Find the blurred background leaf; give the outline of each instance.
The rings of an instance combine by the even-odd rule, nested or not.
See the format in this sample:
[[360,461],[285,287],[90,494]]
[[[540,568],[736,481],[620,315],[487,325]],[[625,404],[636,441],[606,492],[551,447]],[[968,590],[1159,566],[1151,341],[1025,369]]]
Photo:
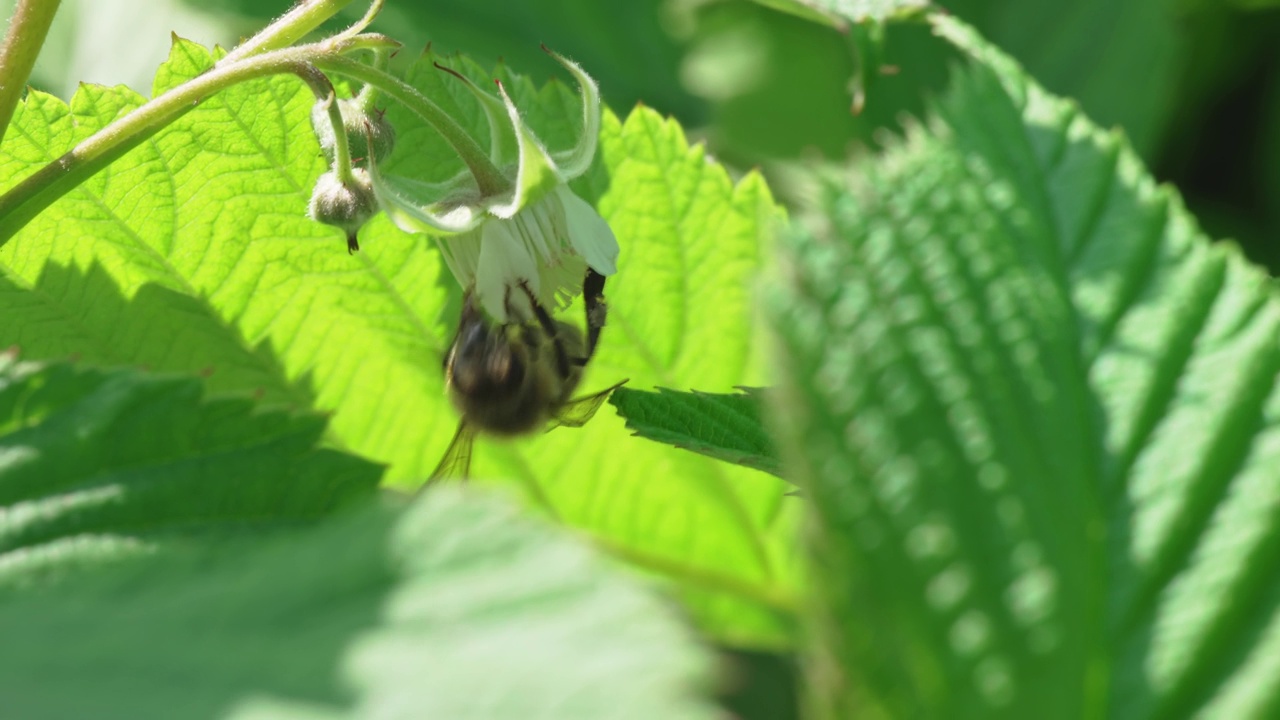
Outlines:
[[402,511],[367,503],[313,528],[268,536],[248,534],[173,550],[65,580],[54,588],[0,597],[0,632],[7,643],[0,670],[6,714],[33,720],[84,717],[173,718],[535,718],[712,718],[709,660],[665,603],[564,533],[524,517],[510,504],[442,487]]
[[820,716],[953,717],[1271,717],[1280,703],[1273,677],[1280,602],[1273,567],[1280,545],[1280,492],[1273,471],[1280,459],[1280,302],[1270,278],[1228,246],[1210,244],[1172,189],[1156,185],[1123,136],[1096,127],[1070,102],[1045,93],[1015,62],[951,15],[931,22],[970,57],[930,115],[877,158],[822,176],[812,222],[795,229],[770,304],[782,342],[783,380],[776,408],[784,460],[807,498],[815,591],[811,685]]

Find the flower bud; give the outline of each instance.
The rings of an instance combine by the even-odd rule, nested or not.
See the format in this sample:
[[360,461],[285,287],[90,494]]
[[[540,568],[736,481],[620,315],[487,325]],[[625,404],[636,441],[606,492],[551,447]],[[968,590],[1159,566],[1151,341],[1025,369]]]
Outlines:
[[369,174],[362,168],[354,168],[352,172],[352,183],[348,185],[342,183],[334,171],[325,172],[316,182],[310,202],[308,214],[313,220],[342,229],[346,234],[349,253],[359,250],[357,231],[379,210]]
[[[394,147],[395,137],[394,129],[381,111],[366,113],[358,99],[342,99],[337,101],[344,125],[352,158],[358,161],[368,157],[369,141],[371,137],[376,160],[380,161],[386,158]],[[335,154],[335,142],[333,126],[328,117],[328,100],[321,100],[314,105],[311,114],[312,126],[327,161],[332,165]]]

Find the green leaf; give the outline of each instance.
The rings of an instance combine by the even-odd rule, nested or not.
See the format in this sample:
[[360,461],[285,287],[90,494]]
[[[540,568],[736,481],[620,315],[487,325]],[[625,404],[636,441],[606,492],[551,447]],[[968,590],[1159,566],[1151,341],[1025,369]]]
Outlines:
[[258,411],[248,399],[201,400],[202,384],[194,379],[150,376],[127,370],[108,371],[22,362],[0,354],[0,549],[0,584],[23,584],[62,573],[68,568],[150,550],[167,538],[181,538],[217,530],[267,529],[319,517],[374,491],[381,469],[366,461],[315,446],[324,429],[324,419],[315,415]]
[[[212,393],[260,393],[267,404],[332,413],[325,439],[334,446],[387,465],[388,482],[415,486],[436,466],[455,430],[457,417],[447,401],[440,365],[457,323],[460,293],[430,238],[402,234],[380,215],[361,230],[361,252],[348,256],[341,233],[305,218],[311,185],[325,167],[308,122],[313,97],[294,77],[245,82],[208,100],[48,209],[0,250],[0,348],[16,342],[30,358],[79,357],[87,362],[148,365],[151,369],[202,373]],[[632,386],[678,385],[727,392],[737,386],[764,384],[760,329],[752,324],[750,286],[780,213],[758,174],[736,183],[698,147],[689,146],[679,126],[642,107],[623,122],[606,113],[596,165],[575,186],[609,221],[622,246],[619,273],[608,281],[609,325],[582,388],[585,394],[630,377]],[[603,412],[583,430],[561,429],[524,442],[478,445],[475,474],[514,482],[546,513],[589,534],[622,555],[673,580],[702,626],[735,643],[774,646],[789,644],[794,591],[793,512],[777,479],[632,439],[618,418]],[[15,115],[14,131],[0,149],[0,187],[8,187],[143,99],[120,88],[85,86],[68,107],[48,95],[31,93]],[[501,70],[504,85],[537,135],[554,151],[571,145],[582,113],[574,92],[563,82],[541,88]],[[399,138],[386,170],[423,180],[449,177],[459,162],[435,135],[394,105],[386,109]],[[457,80],[433,67],[428,56],[407,75],[485,144],[489,133],[480,108]],[[206,70],[213,58],[199,46],[178,40],[154,84],[158,93]],[[493,74],[452,57],[447,64],[488,84]],[[581,323],[580,307],[564,317]]]
[[[945,68],[957,59],[949,45],[929,37],[920,24],[911,21],[921,2],[843,2],[836,0],[759,0],[755,3],[707,3],[700,6],[697,36],[685,62],[692,90],[713,102],[715,152],[742,165],[766,164],[778,158],[805,159],[815,145],[829,159],[841,159],[851,141],[878,147],[886,129],[899,134],[902,115],[920,113],[923,100],[944,90]],[[1077,99],[1089,116],[1104,126],[1121,126],[1144,157],[1157,158],[1177,123],[1186,119],[1188,75],[1209,59],[1194,54],[1190,39],[1199,23],[1171,0],[1076,0],[950,0],[945,10],[971,23],[1025,65],[1029,73],[1053,92]],[[865,91],[865,109],[858,115],[849,112],[849,101],[835,102],[837,96],[850,90],[850,83]],[[870,42],[865,28],[835,31],[830,28],[889,18],[885,25],[872,25],[884,35]],[[1197,107],[1213,101],[1207,97],[1191,99]],[[806,28],[795,16],[817,23]],[[763,5],[788,14],[762,12]]]
[[715,714],[702,694],[708,679],[708,659],[661,601],[574,541],[517,515],[510,506],[448,490],[432,492],[402,514],[369,505],[306,531],[185,549],[70,582],[50,592],[32,592],[0,599],[0,628],[7,650],[0,661],[0,688],[8,715],[26,718],[119,717],[422,718],[712,718]]
[[1170,189],[1158,187],[1123,140],[1088,123],[1074,103],[1049,96],[1005,55],[954,18],[935,17],[934,29],[972,58],[927,125],[915,127],[885,155],[827,183],[818,208],[824,220],[794,234],[769,306],[786,353],[781,402],[784,460],[808,496],[816,597],[813,691],[819,707],[835,718],[859,712],[897,717],[1266,717],[1280,704],[1273,678],[1280,604],[1274,567],[1280,545],[1277,414],[1280,410],[1280,304],[1270,281],[1229,247],[1210,245]]
[[1076,99],[1095,122],[1106,127],[1122,126],[1136,149],[1145,157],[1154,156],[1170,125],[1177,119],[1175,98],[1182,76],[1196,59],[1188,55],[1187,29],[1177,3],[1166,0],[1138,0],[1122,3],[1101,0],[1067,3],[1051,0],[1010,0],[995,4],[982,0],[961,0],[947,5],[950,11],[976,25],[997,45],[1018,59],[1032,77],[1055,93]]
[[626,421],[627,427],[642,437],[669,444],[724,461],[764,471],[781,477],[775,452],[760,418],[761,393],[757,391],[728,394],[713,394],[696,392],[680,392],[662,388],[655,392],[639,391],[621,388],[611,394],[609,401]]
[[[600,166],[578,186],[585,197],[594,199],[622,245],[617,274],[607,280],[608,323],[581,389],[584,395],[629,377],[632,388],[680,385],[727,392],[739,386],[764,384],[761,328],[752,323],[751,285],[779,214],[762,180],[752,173],[734,186],[722,168],[708,161],[701,147],[689,147],[678,124],[640,108],[622,123],[606,115],[601,140]],[[705,628],[736,644],[775,646],[789,643],[794,588],[793,521],[782,482],[762,474],[631,439],[622,419],[602,411],[582,430],[557,430],[521,443],[519,456],[508,446],[486,443],[478,448],[475,470],[479,477],[517,477],[546,510],[566,523],[586,529],[623,556],[677,580],[684,598]]]

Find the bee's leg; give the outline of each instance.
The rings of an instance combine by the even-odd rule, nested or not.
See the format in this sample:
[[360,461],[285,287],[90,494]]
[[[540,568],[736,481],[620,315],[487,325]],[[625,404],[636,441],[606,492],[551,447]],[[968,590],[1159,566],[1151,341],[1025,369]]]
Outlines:
[[605,277],[593,269],[588,268],[583,285],[587,333],[586,357],[580,363],[584,365],[593,355],[601,333],[606,321],[607,309],[603,293]]
[[504,294],[504,308],[507,318],[507,324],[522,324],[524,320],[521,313],[518,312],[512,301],[512,287],[506,286]]
[[[524,345],[537,352],[542,346],[542,338],[530,326],[526,320],[522,311],[518,310],[512,301],[512,288],[507,286],[504,297],[504,307],[508,320],[505,327],[510,328],[514,327]],[[530,303],[536,316],[540,314],[541,308],[536,302],[527,287],[522,283],[523,290],[529,297]],[[547,327],[543,323],[544,331]],[[538,320],[541,324],[541,316]]]
[[551,340],[555,353],[557,370],[560,378],[568,378],[570,374],[570,361],[568,355],[560,338],[559,333],[554,321],[542,306],[537,302],[536,298],[526,284],[522,282],[521,287],[528,297],[532,311],[547,337]]

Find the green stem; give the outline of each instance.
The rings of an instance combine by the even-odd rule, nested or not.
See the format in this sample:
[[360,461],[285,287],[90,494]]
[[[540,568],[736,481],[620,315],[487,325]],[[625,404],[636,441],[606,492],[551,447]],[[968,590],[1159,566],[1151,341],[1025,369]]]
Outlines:
[[373,0],[363,17],[354,24],[334,37],[335,40],[342,40],[354,37],[369,26],[382,9],[385,0]]
[[418,115],[438,132],[453,148],[467,166],[477,183],[478,188],[483,196],[498,195],[510,189],[511,184],[471,135],[466,132],[455,120],[417,90],[410,85],[381,70],[345,57],[334,55],[314,60],[314,64],[323,70],[348,77],[376,87],[386,96],[399,102]]
[[26,88],[27,83],[61,0],[19,0],[13,15],[0,52],[0,141],[2,141],[17,105]]
[[359,49],[383,47],[387,41],[377,36],[359,36],[340,42],[324,41],[316,44],[272,51],[226,66],[218,66],[152,100],[76,145],[73,149],[33,174],[0,197],[0,247],[48,206],[110,163],[137,146],[215,93],[243,81],[283,73],[304,74],[308,72],[307,64],[327,56]]
[[[291,46],[307,34],[335,15],[354,0],[313,0],[299,4],[290,11],[254,36],[237,47],[219,62],[220,66],[236,63],[254,55]],[[381,7],[381,0],[376,0],[374,7]]]
[[344,120],[334,87],[326,75],[313,65],[307,65],[299,75],[311,88],[319,103],[325,103],[325,112],[333,134],[334,155],[331,167],[340,183],[349,188],[354,182],[348,138]]
[[[377,86],[365,84],[355,100],[361,110],[367,114],[373,113],[380,94]],[[375,69],[385,72],[389,65],[390,52],[380,51],[374,54],[372,65]]]
[[[335,93],[330,93],[328,100],[327,114],[334,131],[334,157],[331,169],[335,172],[337,178],[346,188],[354,185],[353,171],[347,133],[344,119]],[[368,147],[372,147],[371,140]]]

